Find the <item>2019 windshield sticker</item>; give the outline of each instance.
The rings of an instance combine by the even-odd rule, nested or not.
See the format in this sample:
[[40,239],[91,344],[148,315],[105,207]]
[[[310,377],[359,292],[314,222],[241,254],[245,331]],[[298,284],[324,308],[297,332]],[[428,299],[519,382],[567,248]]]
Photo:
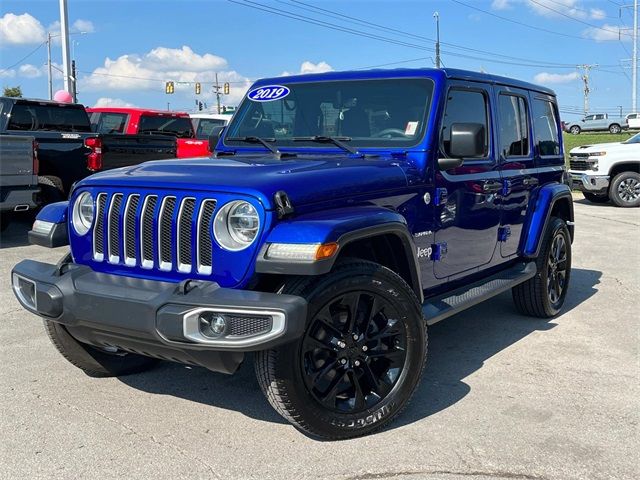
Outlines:
[[290,89],[288,87],[280,85],[269,85],[265,86],[259,87],[250,91],[247,96],[249,100],[259,102],[268,102],[278,100],[286,97],[290,93]]

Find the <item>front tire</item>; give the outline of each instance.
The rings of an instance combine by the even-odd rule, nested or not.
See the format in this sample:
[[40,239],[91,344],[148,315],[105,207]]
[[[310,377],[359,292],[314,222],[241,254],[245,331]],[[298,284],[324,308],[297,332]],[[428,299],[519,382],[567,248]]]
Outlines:
[[536,260],[537,272],[535,276],[527,281],[518,285],[512,289],[513,300],[518,311],[525,315],[548,319],[557,315],[563,306],[569,284],[571,269],[571,238],[565,221],[556,217],[551,217],[543,238],[543,244],[539,255]]
[[62,324],[48,320],[43,320],[46,331],[55,348],[71,363],[85,372],[90,377],[104,377],[123,376],[148,370],[157,364],[158,360],[148,357],[120,351],[109,352],[80,342],[74,338]]
[[569,130],[571,134],[576,135],[577,135],[581,133],[581,129],[579,126],[575,125],[573,126],[571,126]]
[[635,172],[627,171],[615,176],[610,187],[609,195],[613,203],[620,207],[631,208],[640,206],[640,174]]
[[609,201],[609,197],[607,194],[601,195],[588,192],[583,192],[584,197],[590,202],[592,203],[601,204],[607,203]]
[[275,349],[259,352],[254,361],[259,383],[269,402],[280,414],[301,430],[313,436],[329,439],[343,439],[371,433],[392,421],[406,405],[418,385],[425,364],[427,344],[426,326],[419,303],[412,289],[397,275],[385,267],[368,261],[350,260],[336,266],[332,272],[321,277],[305,277],[288,283],[282,292],[302,296],[308,300],[307,326],[304,335],[297,341]]

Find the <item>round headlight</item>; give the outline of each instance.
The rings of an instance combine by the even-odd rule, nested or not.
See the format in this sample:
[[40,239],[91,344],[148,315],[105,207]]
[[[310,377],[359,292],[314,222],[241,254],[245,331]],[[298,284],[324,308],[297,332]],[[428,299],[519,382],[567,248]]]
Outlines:
[[260,224],[258,213],[254,206],[245,201],[236,201],[225,204],[217,213],[214,222],[214,235],[219,245],[226,250],[235,251],[241,250],[251,245],[257,236]]
[[72,218],[72,223],[75,230],[79,235],[83,235],[87,233],[93,224],[94,218],[94,200],[92,196],[89,192],[82,192],[76,200],[73,207]]

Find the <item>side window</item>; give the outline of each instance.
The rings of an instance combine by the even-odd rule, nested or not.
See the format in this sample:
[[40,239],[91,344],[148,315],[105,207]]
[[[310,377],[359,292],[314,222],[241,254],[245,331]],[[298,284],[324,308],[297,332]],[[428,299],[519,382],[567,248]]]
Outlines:
[[594,119],[594,116],[592,115],[588,115],[590,116],[585,116],[583,120],[586,121],[590,121]]
[[529,124],[526,103],[523,97],[506,94],[500,94],[498,102],[500,133],[500,154],[504,157],[521,156],[525,156],[529,154]]
[[597,120],[602,120],[604,119],[604,115],[602,114],[598,114],[600,115],[595,115],[594,119],[595,118]]
[[489,154],[489,121],[487,96],[483,92],[455,89],[451,89],[448,94],[447,103],[442,123],[441,136],[441,145],[443,152],[446,156],[450,156],[451,125],[459,123],[476,123],[484,126],[485,139],[484,158]]
[[28,131],[35,130],[37,125],[35,111],[27,105],[16,103],[12,108],[7,128],[9,130],[17,130]]
[[93,113],[91,116],[91,120],[92,126],[95,132],[100,133],[109,134],[120,133],[120,134],[124,133],[128,115],[119,113],[108,113]]
[[560,151],[556,113],[553,103],[547,100],[539,99],[534,99],[532,105],[534,127],[535,143],[538,149],[539,155],[558,155]]

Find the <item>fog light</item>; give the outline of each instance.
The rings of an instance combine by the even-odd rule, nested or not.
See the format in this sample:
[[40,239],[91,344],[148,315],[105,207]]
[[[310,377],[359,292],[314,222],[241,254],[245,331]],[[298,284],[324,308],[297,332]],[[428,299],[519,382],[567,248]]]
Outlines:
[[36,310],[36,283],[23,277],[13,272],[12,279],[12,284],[14,292],[20,301],[28,308],[32,310]]
[[223,316],[214,312],[202,312],[198,318],[200,331],[204,336],[211,337],[219,337],[225,332],[227,324]]

